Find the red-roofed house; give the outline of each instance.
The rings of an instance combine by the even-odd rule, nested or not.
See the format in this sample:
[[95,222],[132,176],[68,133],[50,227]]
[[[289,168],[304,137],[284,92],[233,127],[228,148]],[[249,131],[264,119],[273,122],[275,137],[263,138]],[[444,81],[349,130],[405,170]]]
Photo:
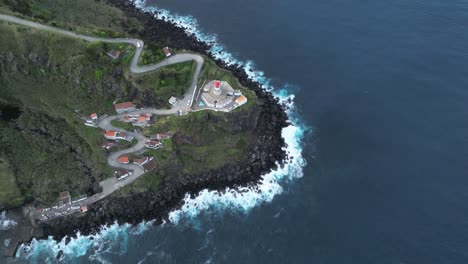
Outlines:
[[120,156],[117,161],[122,164],[128,164],[129,162],[129,157],[125,155],[121,156]]
[[235,103],[236,107],[240,106],[246,103],[247,103],[247,98],[243,95],[239,96],[237,99],[236,97]]
[[136,110],[136,105],[131,102],[122,102],[124,103],[119,103],[114,105],[115,109],[117,113],[122,113],[130,111],[132,111]]
[[129,138],[125,133],[112,130],[106,130],[105,135],[106,138],[112,140],[116,140],[118,139],[130,141],[134,138],[133,137]]
[[92,113],[90,116],[91,119],[95,121],[98,119],[98,115],[96,113]]
[[108,130],[105,132],[105,136],[107,139],[111,139],[113,140],[117,139],[117,136],[118,132],[113,130]]
[[145,126],[149,126],[149,124],[151,120],[152,115],[148,113],[146,114],[140,114],[133,123],[134,126],[139,126],[143,127]]

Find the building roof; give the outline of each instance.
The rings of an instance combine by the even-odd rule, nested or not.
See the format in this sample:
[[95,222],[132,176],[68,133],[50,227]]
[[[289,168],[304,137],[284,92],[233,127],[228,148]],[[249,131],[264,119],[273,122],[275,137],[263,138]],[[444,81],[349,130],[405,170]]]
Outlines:
[[120,57],[121,52],[117,50],[112,50],[107,53],[107,54],[112,57],[116,59]]
[[118,159],[118,162],[121,163],[128,163],[129,161],[129,157],[125,155],[122,155],[124,156],[120,156]]
[[69,198],[70,196],[69,192],[67,191],[62,191],[64,192],[60,192],[59,195],[60,199],[62,199]]
[[221,84],[221,82],[219,81],[214,81],[214,86],[217,88],[219,88]]
[[162,143],[156,140],[147,140],[145,143],[145,145],[150,146],[157,146],[161,144]]
[[238,104],[242,104],[247,102],[247,98],[243,95],[239,96],[238,98],[236,98],[235,102]]
[[145,172],[154,170],[156,168],[156,164],[154,160],[150,160],[152,161],[146,163],[146,164],[143,165],[143,167],[145,171]]
[[138,118],[138,122],[143,122],[147,121],[147,116],[142,114],[142,116],[141,114]]
[[147,162],[152,160],[152,157],[145,156],[145,157],[137,159],[134,159],[134,163],[141,166],[147,163]]
[[120,177],[128,174],[130,171],[126,170],[117,170],[114,172],[115,176]]
[[177,102],[177,98],[173,96],[172,95],[169,99],[169,103],[171,104],[175,104]]
[[136,105],[131,102],[122,102],[124,103],[119,103],[114,105],[114,106],[116,110],[119,109],[125,109],[134,108],[135,106]]
[[107,137],[115,137],[117,135],[117,131],[111,130],[106,130],[105,135]]
[[167,55],[171,53],[170,49],[168,48],[170,47],[165,47],[162,49],[164,54]]
[[93,119],[97,119],[97,114],[95,113],[93,113],[89,116]]

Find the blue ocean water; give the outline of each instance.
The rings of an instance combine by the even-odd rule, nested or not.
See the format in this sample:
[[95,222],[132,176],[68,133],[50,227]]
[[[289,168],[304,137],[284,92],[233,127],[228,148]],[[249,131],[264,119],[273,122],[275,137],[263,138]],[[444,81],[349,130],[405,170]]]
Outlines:
[[[295,96],[294,111],[290,113],[297,125],[284,132],[297,159],[295,166],[271,176],[263,186],[265,192],[261,195],[250,193],[243,198],[234,193],[220,198],[207,192],[200,195],[197,200],[187,200],[189,207],[171,214],[172,222],[158,228],[143,224],[135,228],[117,225],[106,228],[90,242],[89,238],[76,239],[65,255],[65,261],[75,258],[76,262],[129,263],[377,263],[468,263],[468,107],[468,33],[468,2],[433,0],[420,1],[302,0],[283,1],[247,0],[228,1],[200,0],[196,1],[152,0],[140,4],[146,8],[166,9],[165,16],[180,14],[173,17],[205,40],[222,44],[213,48],[223,59],[242,61],[247,68],[260,69],[265,73],[254,72],[252,77],[274,87],[275,93],[282,97]],[[51,242],[37,242],[16,261],[42,261],[56,253],[57,245]]]

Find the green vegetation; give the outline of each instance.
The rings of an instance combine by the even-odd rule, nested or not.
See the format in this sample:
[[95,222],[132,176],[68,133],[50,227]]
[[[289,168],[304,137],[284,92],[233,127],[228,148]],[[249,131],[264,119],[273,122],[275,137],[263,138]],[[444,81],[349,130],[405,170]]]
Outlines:
[[0,205],[3,205],[7,207],[12,207],[20,205],[23,203],[24,199],[17,185],[15,176],[9,165],[8,161],[0,157]]
[[133,125],[130,123],[125,122],[117,120],[111,120],[111,125],[118,128],[124,129],[128,131],[133,131],[134,129]]
[[179,63],[167,66],[157,71],[148,73],[130,76],[130,77],[133,82],[139,89],[152,91],[155,95],[158,103],[163,106],[169,107],[168,101],[171,96],[182,97],[190,84],[197,64],[193,61],[189,61],[187,62]]
[[0,150],[8,161],[21,191],[28,202],[32,200],[47,204],[56,201],[58,191],[69,190],[74,194],[86,192],[91,183],[91,178],[102,179],[111,175],[111,171],[107,164],[103,151],[99,146],[104,140],[98,129],[84,126],[81,117],[94,112],[99,114],[113,113],[112,103],[116,95],[123,96],[127,89],[123,75],[114,75],[125,67],[125,56],[118,60],[113,60],[104,54],[108,48],[121,48],[124,54],[132,52],[128,45],[109,46],[102,43],[91,43],[52,33],[1,22],[0,27],[0,35],[9,37],[0,38],[0,64],[10,65],[1,72],[0,102],[7,105],[17,105],[22,113],[17,120],[0,121],[0,135],[1,143]]
[[111,150],[113,151],[118,151],[122,150],[127,149],[137,144],[138,142],[138,140],[134,138],[131,142],[130,142],[123,140],[118,140],[118,146],[115,148]]
[[[124,44],[91,43],[46,31],[0,22],[0,49],[0,65],[8,65],[0,71],[0,183],[0,205],[15,206],[27,201],[47,205],[56,203],[58,192],[68,190],[74,196],[87,192],[94,183],[112,175],[112,170],[107,164],[104,150],[99,146],[105,139],[98,128],[84,126],[82,118],[92,113],[105,114],[114,114],[112,103],[119,97],[121,101],[132,100],[137,103],[146,98],[150,104],[168,106],[167,102],[170,96],[182,97],[190,83],[196,66],[194,61],[172,65],[151,73],[136,75],[128,74],[128,65],[135,51],[132,46]],[[234,132],[224,114],[204,111],[182,116],[160,117],[154,126],[144,129],[145,135],[170,131],[177,133],[172,139],[164,140],[164,149],[146,151],[155,158],[157,168],[122,190],[120,194],[157,188],[164,179],[188,174],[192,175],[239,161],[245,158],[252,135],[251,131]],[[134,36],[143,28],[136,19],[127,17],[123,12],[99,0],[0,0],[0,13],[11,14],[84,34],[108,37]],[[249,99],[248,106],[255,103],[255,94],[243,87],[230,72],[222,70],[206,57],[200,81],[219,79],[227,81],[236,89],[240,89]],[[141,63],[155,63],[163,59],[161,47],[147,42]],[[120,59],[114,60],[105,54],[111,50],[118,50],[122,52]],[[127,130],[134,130],[130,124],[117,121],[111,124]],[[134,139],[132,142],[121,142],[117,149],[125,149],[137,143]],[[17,113],[9,116],[4,113],[6,108],[15,108]],[[240,110],[249,108],[245,105]]]
[[[160,117],[154,125],[145,129],[145,134],[148,135],[163,132],[172,131],[177,133],[171,142],[170,152],[177,153],[177,161],[181,163],[180,173],[195,173],[210,169],[218,168],[228,163],[233,163],[239,161],[244,158],[247,151],[247,143],[251,141],[247,131],[243,132],[231,133],[229,129],[232,125],[220,118],[215,121],[210,119],[216,119],[216,116],[221,117],[222,113],[216,113],[204,111],[199,112],[194,112],[184,116],[170,116]],[[160,163],[164,161],[172,163],[174,162],[173,158],[165,154],[159,160]]]
[[117,8],[108,5],[105,1],[95,0],[0,0],[0,12],[20,16],[53,26],[91,35],[106,37],[119,37],[137,34],[143,27],[137,19],[128,17],[124,12]]
[[147,137],[152,134],[171,131],[176,133],[172,139],[162,140],[164,148],[155,150],[147,150],[144,155],[149,155],[154,157],[157,165],[156,170],[143,176],[130,186],[127,186],[118,192],[117,195],[127,195],[133,192],[138,192],[150,189],[155,191],[162,180],[169,177],[177,177],[186,174],[194,175],[210,169],[215,169],[231,163],[235,163],[245,159],[251,139],[252,135],[250,131],[245,131],[233,133],[229,130],[232,125],[220,118],[217,122],[212,120],[222,116],[222,113],[217,113],[205,111],[191,113],[185,116],[167,116],[158,118],[154,125],[144,129],[144,133]]
[[92,150],[77,133],[72,126],[68,125],[64,119],[53,118],[43,113],[32,111],[26,109],[21,114],[18,119],[0,127],[0,134],[1,150],[10,163],[21,191],[27,200],[35,200],[40,203],[49,204],[56,200],[60,191],[68,190],[75,195],[85,193],[92,184],[92,178],[103,178],[98,174],[106,171],[87,164],[93,155]]
[[146,45],[145,45],[144,49],[139,60],[139,64],[142,65],[155,64],[164,60],[166,57],[163,51],[161,46],[150,43]]

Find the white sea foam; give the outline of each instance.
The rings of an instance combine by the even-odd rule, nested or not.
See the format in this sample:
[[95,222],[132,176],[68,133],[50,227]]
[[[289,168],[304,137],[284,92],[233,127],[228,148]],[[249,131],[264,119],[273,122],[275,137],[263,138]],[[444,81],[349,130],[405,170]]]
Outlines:
[[[39,240],[33,239],[30,243],[21,245],[17,251],[16,257],[25,258],[33,260],[44,260],[47,262],[55,262],[55,257],[62,251],[64,260],[80,257],[86,255],[90,249],[93,249],[93,253],[89,258],[91,260],[98,261],[102,263],[106,263],[106,261],[102,256],[103,253],[123,254],[127,251],[128,240],[130,236],[137,236],[141,234],[153,225],[153,221],[148,222],[143,222],[135,226],[129,224],[119,225],[115,223],[111,225],[102,226],[100,230],[95,234],[84,236],[78,232],[75,238],[64,237],[61,241],[57,242],[51,236],[47,239]],[[71,240],[67,243],[65,242]]]
[[[227,63],[240,65],[245,71],[249,78],[257,82],[265,89],[272,92],[279,100],[283,104],[287,106],[287,113],[291,124],[281,131],[286,144],[285,149],[288,159],[283,166],[267,174],[263,175],[259,185],[255,187],[246,187],[238,189],[227,188],[222,192],[203,190],[194,199],[186,194],[183,207],[170,213],[169,218],[170,224],[177,224],[182,219],[194,220],[202,211],[231,209],[241,212],[247,212],[259,204],[272,201],[275,195],[282,193],[283,189],[281,185],[286,182],[303,176],[303,167],[307,164],[302,155],[302,140],[307,129],[301,122],[295,111],[294,100],[294,95],[289,92],[290,87],[286,86],[282,89],[275,89],[263,72],[256,69],[253,61],[238,61],[232,54],[228,52],[218,40],[215,34],[206,34],[201,31],[196,19],[190,16],[181,16],[153,6],[146,6],[145,1],[139,0],[133,0],[136,7],[142,10],[153,12],[156,18],[172,22],[185,30],[189,34],[193,34],[198,40],[208,43],[211,47],[210,51],[213,56]],[[45,240],[34,240],[29,244],[22,245],[18,251],[17,256],[32,259],[47,259],[52,263],[60,250],[65,258],[73,258],[83,256],[92,248],[94,253],[88,258],[102,263],[106,263],[103,253],[123,254],[126,250],[127,242],[130,235],[138,236],[150,227],[152,222],[138,224],[136,228],[128,224],[104,226],[97,234],[85,236],[79,234],[66,245],[65,238],[56,243],[52,238]]]
[[5,230],[9,230],[13,228],[17,225],[17,222],[13,220],[8,218],[6,214],[6,211],[3,211],[0,215],[0,231]]

